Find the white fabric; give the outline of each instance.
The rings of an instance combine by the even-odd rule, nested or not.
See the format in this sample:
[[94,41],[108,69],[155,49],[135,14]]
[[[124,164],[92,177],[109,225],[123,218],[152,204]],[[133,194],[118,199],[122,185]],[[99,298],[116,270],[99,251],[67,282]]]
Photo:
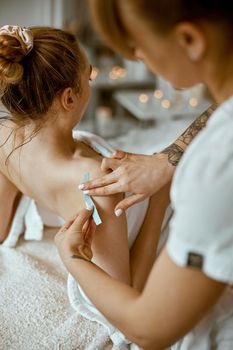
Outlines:
[[67,295],[67,280],[68,274],[60,258],[54,243],[54,236],[58,228],[45,228],[43,235],[43,240],[39,242],[34,240],[25,241],[21,235],[17,245],[14,249],[0,245],[0,350],[53,350],[57,349],[62,350],[123,350],[118,346],[114,346],[108,335],[106,328],[99,324],[82,317],[78,312],[71,308]]
[[10,231],[6,239],[1,246],[9,247],[13,247],[16,245],[20,235],[24,232],[24,240],[41,240],[43,236],[43,226],[44,226],[39,214],[35,203],[32,199],[27,196],[23,196],[20,201],[15,214],[13,221],[11,225]]
[[79,314],[92,321],[94,321],[102,325],[106,328],[111,339],[114,344],[122,347],[122,349],[128,349],[127,344],[131,343],[123,334],[112,325],[108,321],[95,307],[85,294],[80,286],[74,279],[70,274],[68,277],[68,292],[69,298],[71,305]]
[[[203,257],[203,265],[202,269],[209,277],[222,282],[233,284],[233,155],[233,97],[215,111],[211,117],[206,128],[199,134],[189,147],[177,169],[172,186],[171,195],[174,214],[170,226],[170,234],[167,246],[169,255],[179,266],[186,266],[190,252]],[[208,350],[213,349],[225,350],[233,349],[233,293],[228,287],[224,294],[210,313],[204,318],[200,324],[181,341],[172,348],[176,349]]]

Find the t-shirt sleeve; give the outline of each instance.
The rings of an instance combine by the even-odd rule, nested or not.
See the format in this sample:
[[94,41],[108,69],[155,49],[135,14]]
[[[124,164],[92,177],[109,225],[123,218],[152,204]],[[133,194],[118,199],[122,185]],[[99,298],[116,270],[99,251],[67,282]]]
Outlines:
[[232,148],[233,146],[231,134],[228,140],[216,144],[216,140],[204,142],[207,135],[204,134],[193,146],[188,149],[178,169],[173,182],[171,193],[174,214],[170,224],[170,235],[167,243],[167,247],[169,255],[175,263],[181,266],[192,266],[200,269],[211,278],[224,282],[233,284],[233,153]]

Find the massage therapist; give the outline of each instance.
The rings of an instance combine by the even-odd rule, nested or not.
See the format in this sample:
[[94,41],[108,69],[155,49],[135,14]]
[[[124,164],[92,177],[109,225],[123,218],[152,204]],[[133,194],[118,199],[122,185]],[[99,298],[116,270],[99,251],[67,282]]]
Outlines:
[[[82,210],[74,220],[64,226],[56,236],[56,243],[61,257],[67,269],[79,283],[89,298],[111,323],[121,330],[129,339],[144,349],[164,349],[170,346],[174,349],[189,350],[233,349],[233,293],[230,287],[233,283],[233,180],[233,50],[232,46],[233,28],[233,14],[231,1],[223,0],[197,0],[193,1],[177,0],[90,0],[91,12],[98,31],[110,46],[126,57],[142,59],[154,73],[162,76],[177,87],[188,87],[201,82],[205,83],[219,106],[209,119],[206,127],[201,131],[188,148],[176,170],[171,189],[171,200],[174,212],[170,227],[170,235],[167,243],[154,265],[142,292],[136,290],[112,278],[90,261],[91,237],[96,233],[91,217],[92,211]],[[109,175],[86,185],[84,191],[93,187],[99,187],[88,194],[106,194],[121,191],[130,191],[134,193],[130,200],[119,203],[116,209],[117,216],[129,206],[139,201],[155,192],[170,180],[180,156],[187,145],[195,135],[203,126],[203,120],[199,119],[200,123],[195,124],[174,143],[171,149],[154,156],[144,156],[124,154],[122,159],[104,160],[103,167],[115,170]],[[204,125],[209,116],[209,112],[204,117]],[[121,158],[122,154],[117,153],[116,157]]]

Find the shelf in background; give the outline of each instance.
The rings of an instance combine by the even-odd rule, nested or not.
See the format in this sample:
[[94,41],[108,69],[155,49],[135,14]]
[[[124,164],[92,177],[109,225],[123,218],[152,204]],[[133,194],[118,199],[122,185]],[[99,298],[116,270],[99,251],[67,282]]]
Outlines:
[[[203,98],[198,100],[199,99],[194,99],[190,101],[191,97],[185,100],[177,100],[159,99],[154,96],[154,90],[129,91],[125,90],[126,91],[121,90],[114,93],[114,98],[119,104],[133,115],[138,119],[142,121],[154,120],[158,121],[166,118],[181,117],[187,117],[201,114],[205,110],[211,105],[210,101]],[[189,104],[193,102],[193,106]]]

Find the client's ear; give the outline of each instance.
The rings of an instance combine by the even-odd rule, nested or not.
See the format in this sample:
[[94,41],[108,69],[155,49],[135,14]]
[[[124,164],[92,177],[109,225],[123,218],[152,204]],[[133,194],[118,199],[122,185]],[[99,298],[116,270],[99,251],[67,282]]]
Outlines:
[[75,107],[75,106],[77,99],[77,93],[76,95],[74,91],[71,87],[67,87],[69,88],[64,89],[60,97],[60,101],[63,108],[67,111],[72,111]]
[[195,24],[187,22],[182,22],[176,26],[176,32],[175,34],[180,46],[184,49],[190,61],[196,62],[200,60],[203,56],[205,52],[206,48],[206,39],[205,34],[202,28],[199,26]]

